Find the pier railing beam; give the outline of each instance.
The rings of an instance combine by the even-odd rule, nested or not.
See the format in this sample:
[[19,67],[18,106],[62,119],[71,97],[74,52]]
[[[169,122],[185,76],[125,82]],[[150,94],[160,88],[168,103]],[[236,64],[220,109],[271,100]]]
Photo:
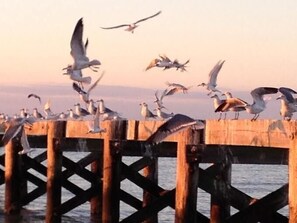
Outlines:
[[296,128],[292,134],[291,134],[290,138],[289,159],[289,166],[288,164],[289,170],[289,223],[293,223],[297,222],[297,195],[296,197],[297,191],[297,131]]
[[61,214],[59,209],[61,204],[62,168],[62,155],[61,144],[62,138],[65,133],[65,122],[61,121],[49,121],[48,124],[47,148],[47,198],[46,221],[47,223],[56,222],[61,222]]
[[121,157],[122,159],[121,150],[121,139],[123,139],[122,132],[123,134],[124,121],[105,121],[102,126],[107,130],[104,134],[103,164],[103,189],[102,200],[103,204],[102,211],[102,221],[105,223],[112,223],[119,222],[120,208],[120,191],[121,173],[120,169],[121,165]]
[[176,187],[175,210],[175,223],[180,223],[189,222],[193,223],[197,222],[196,208],[197,204],[198,175],[199,165],[199,160],[189,160],[187,155],[189,147],[186,145],[197,145],[200,137],[193,137],[193,131],[190,127],[178,134],[179,139],[177,145],[177,162],[176,183],[177,183]]

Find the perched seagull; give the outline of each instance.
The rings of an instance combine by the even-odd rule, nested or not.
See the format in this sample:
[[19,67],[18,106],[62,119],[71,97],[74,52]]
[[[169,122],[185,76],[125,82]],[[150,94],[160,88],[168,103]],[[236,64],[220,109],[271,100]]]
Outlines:
[[34,108],[33,111],[32,116],[36,118],[36,119],[40,119],[45,118],[41,115],[40,111],[39,113],[37,108]]
[[184,63],[182,63],[182,64],[177,61],[179,60],[174,60],[172,64],[174,68],[175,66],[176,70],[179,70],[179,68],[181,72],[187,71],[186,68],[186,64],[188,64],[190,60],[188,60]]
[[70,53],[74,60],[74,62],[72,65],[68,65],[64,70],[67,70],[67,73],[76,70],[80,70],[85,68],[89,68],[94,71],[96,72],[98,68],[97,66],[101,65],[100,61],[95,59],[90,61],[88,57],[86,55],[86,51],[88,44],[88,39],[84,45],[83,40],[83,18],[81,18],[77,23],[74,30],[71,40],[70,44],[71,48],[71,52]]
[[[235,112],[235,115],[234,119],[237,120],[238,120],[239,116],[239,112],[242,111],[246,110],[245,107],[245,105],[243,105],[239,106],[241,105],[233,107],[232,106],[229,110],[228,108],[228,111],[232,111]],[[221,95],[225,95],[227,99],[227,100],[231,100],[229,99],[234,98],[230,92],[226,92]],[[241,100],[240,98],[239,100]]]
[[143,120],[147,120],[149,118],[155,118],[158,116],[154,114],[148,109],[148,105],[144,102],[140,104],[141,108],[141,116],[145,119]]
[[146,68],[145,70],[147,71],[148,70],[154,67],[158,67],[166,69],[170,69],[170,68],[174,67],[173,62],[165,55],[160,55],[158,56],[162,59],[157,58],[153,59],[150,63]]
[[[224,101],[225,103],[225,100],[224,99],[220,99],[218,95],[216,94],[215,94],[212,96],[210,97],[213,98],[213,103],[215,111]],[[222,112],[220,112],[220,117],[219,115],[218,121],[221,120]],[[225,120],[226,118],[226,112],[225,114]]]
[[172,87],[169,91],[167,88],[167,92],[165,96],[173,95],[174,94],[178,92],[187,93],[188,91],[192,86],[186,87],[180,84],[175,83],[171,83],[167,82],[165,83],[169,86],[167,87]]
[[78,103],[74,105],[74,110],[75,108],[74,113],[80,117],[86,116],[90,114],[88,111],[83,108],[82,109],[79,103]]
[[225,61],[218,61],[218,62],[213,68],[210,72],[209,74],[209,78],[208,83],[202,83],[196,86],[200,86],[207,87],[205,88],[209,91],[208,95],[209,95],[213,92],[220,92],[217,88],[216,90],[217,82],[217,78],[218,74],[220,71]]
[[69,111],[69,115],[68,118],[71,119],[77,119],[81,117],[75,113],[74,113],[72,109],[67,110]]
[[106,132],[106,129],[101,128],[100,125],[101,121],[100,123],[100,113],[99,104],[96,110],[96,113],[93,120],[90,121],[88,126],[89,128],[88,133],[99,133]]
[[100,27],[103,29],[112,29],[119,28],[127,26],[128,28],[124,30],[126,31],[130,31],[128,32],[134,33],[134,29],[138,27],[137,24],[146,20],[154,17],[160,14],[162,12],[160,11],[158,12],[157,13],[153,15],[139,20],[133,23],[129,24],[124,24],[111,27]]
[[79,85],[74,82],[73,83],[73,89],[78,92],[81,100],[88,104],[89,102],[89,97],[90,93],[97,85],[104,75],[104,72],[102,72],[102,73],[98,79],[91,85],[87,91],[84,91]]
[[293,115],[293,113],[297,111],[297,102],[295,98],[294,98],[292,94],[297,94],[297,92],[292,89],[284,87],[282,87],[278,89],[281,94],[281,95],[276,98],[277,100],[280,99],[281,101],[280,115],[283,117],[283,120],[287,120],[290,121]]
[[29,98],[33,97],[39,100],[39,101],[41,105],[41,100],[40,96],[39,96],[35,94],[32,93],[27,96]]
[[165,120],[173,117],[174,114],[172,113],[166,113],[161,110],[163,109],[159,107],[155,109],[153,110],[155,110],[157,115],[161,120]]
[[157,144],[161,142],[167,137],[177,132],[182,130],[187,127],[193,126],[196,130],[205,128],[205,124],[204,123],[198,120],[193,119],[185,115],[179,114],[177,114],[160,126],[146,141],[146,143],[151,144]]
[[99,109],[100,116],[101,114],[102,116],[102,120],[112,120],[119,119],[120,117],[119,113],[110,109],[106,107],[103,99],[101,99],[97,101],[98,103],[99,101],[97,109]]

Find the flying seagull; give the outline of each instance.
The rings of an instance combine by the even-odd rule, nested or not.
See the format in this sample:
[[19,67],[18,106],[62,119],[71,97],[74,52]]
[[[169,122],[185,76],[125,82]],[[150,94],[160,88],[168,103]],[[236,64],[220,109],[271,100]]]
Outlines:
[[220,92],[217,88],[216,90],[217,82],[217,78],[218,74],[220,71],[225,61],[218,61],[217,63],[210,72],[209,74],[209,78],[207,83],[204,83],[204,82],[196,86],[204,86],[209,91],[208,95],[209,95],[213,92]]
[[41,104],[41,100],[40,96],[39,96],[35,94],[32,93],[28,95],[28,98],[34,97],[34,98],[38,99]]
[[98,67],[96,66],[101,65],[100,61],[95,59],[90,61],[88,57],[86,55],[86,51],[88,44],[88,39],[84,45],[83,40],[83,18],[81,18],[77,23],[74,30],[71,40],[70,44],[71,48],[71,52],[70,53],[74,60],[74,63],[71,65],[69,65],[65,68],[62,70],[67,70],[67,74],[74,70],[79,70],[90,67],[89,68],[94,71],[97,71]]
[[187,127],[191,126],[195,126],[195,129],[203,129],[205,126],[203,122],[194,119],[182,114],[177,114],[160,126],[146,141],[146,143],[148,143],[157,144],[161,142],[167,137],[177,132],[182,130]]
[[126,31],[130,31],[128,32],[134,33],[134,29],[138,27],[137,24],[146,20],[154,17],[160,14],[162,12],[160,11],[158,12],[157,13],[153,15],[139,20],[133,23],[129,24],[125,24],[109,27],[100,27],[103,29],[112,29],[119,28],[127,26],[128,28],[124,30]]

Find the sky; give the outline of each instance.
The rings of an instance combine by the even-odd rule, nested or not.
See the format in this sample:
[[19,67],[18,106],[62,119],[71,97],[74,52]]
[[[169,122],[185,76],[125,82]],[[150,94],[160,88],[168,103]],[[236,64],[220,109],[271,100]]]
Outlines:
[[[99,84],[110,86],[118,86],[144,88],[155,90],[166,88],[165,81],[178,83],[188,86],[194,86],[191,91],[206,92],[195,85],[207,81],[209,72],[220,59],[226,61],[218,77],[218,88],[224,91],[244,91],[248,92],[259,86],[271,86],[275,87],[286,86],[297,90],[297,55],[297,1],[293,0],[282,1],[274,0],[257,0],[241,1],[236,0],[222,1],[218,0],[204,1],[199,0],[179,1],[175,0],[153,1],[134,0],[118,1],[113,0],[105,1],[92,0],[88,1],[71,0],[59,1],[44,1],[30,0],[22,1],[12,0],[1,2],[0,20],[2,25],[0,62],[1,81],[0,88],[4,86],[32,87],[37,90],[40,85],[43,89],[49,86],[69,86],[69,92],[74,92],[71,88],[72,82],[67,75],[62,75],[62,68],[73,62],[70,52],[70,39],[77,21],[82,17],[84,22],[84,39],[89,38],[88,55],[89,59],[99,59],[102,64],[98,73],[86,69],[82,72],[86,76],[91,76],[94,80],[99,76],[101,71],[105,71],[105,75]],[[172,59],[178,59],[181,63],[190,60],[186,72],[153,68],[147,71],[145,69],[152,59],[157,58],[159,54],[165,54]],[[113,26],[133,22],[158,12],[163,11],[159,16],[140,23],[134,34],[124,31],[124,28],[104,30],[99,27]],[[13,87],[6,90],[15,91]]]

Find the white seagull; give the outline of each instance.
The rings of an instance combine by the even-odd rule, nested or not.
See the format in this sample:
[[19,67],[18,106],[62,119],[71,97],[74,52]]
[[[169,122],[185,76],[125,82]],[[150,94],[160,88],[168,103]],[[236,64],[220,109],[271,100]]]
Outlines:
[[134,33],[134,29],[138,27],[138,25],[137,24],[146,20],[154,17],[160,14],[162,12],[160,11],[158,12],[157,13],[153,15],[139,20],[133,23],[129,24],[125,24],[109,27],[100,27],[103,29],[112,29],[119,28],[127,26],[127,30],[126,28],[125,31],[130,31],[128,32]]
[[148,105],[144,102],[143,102],[140,104],[141,108],[141,116],[145,119],[143,120],[147,120],[149,118],[155,118],[158,116],[154,114],[148,109]]
[[278,89],[280,93],[281,91],[281,95],[276,98],[277,100],[280,99],[281,101],[280,115],[282,116],[283,120],[287,120],[290,121],[293,115],[293,113],[297,111],[297,102],[295,98],[294,98],[292,94],[297,94],[297,92],[292,89],[284,87],[281,87]]
[[208,95],[209,95],[213,92],[222,92],[217,89],[216,90],[217,82],[217,78],[218,74],[220,71],[225,61],[226,60],[221,61],[221,60],[217,62],[217,63],[210,72],[209,75],[209,79],[207,83],[204,83],[204,82],[196,86],[200,86],[207,87],[205,88],[209,91]]
[[88,44],[88,39],[84,45],[83,40],[83,18],[81,18],[77,23],[74,30],[71,40],[70,44],[71,48],[71,52],[70,53],[74,60],[74,64],[70,65],[63,69],[67,70],[67,73],[76,70],[80,70],[85,68],[89,68],[94,71],[97,71],[98,67],[96,66],[101,65],[100,61],[95,59],[90,61],[88,57],[86,55],[86,51]]
[[164,68],[164,70],[169,69],[173,67],[174,67],[173,63],[167,56],[163,54],[164,55],[160,55],[158,56],[162,59],[157,58],[153,59],[150,63],[146,68],[145,71],[146,71],[154,67],[157,67]]

